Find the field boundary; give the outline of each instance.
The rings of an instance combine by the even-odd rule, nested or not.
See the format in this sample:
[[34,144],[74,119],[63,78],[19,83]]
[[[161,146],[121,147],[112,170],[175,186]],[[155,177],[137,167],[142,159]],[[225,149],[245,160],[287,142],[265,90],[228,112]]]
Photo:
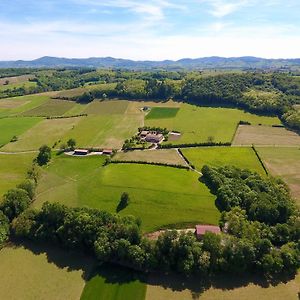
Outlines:
[[266,174],[267,175],[269,175],[269,173],[264,163],[256,149],[254,145],[253,144],[251,148],[253,149],[253,150],[260,163]]
[[158,148],[161,149],[181,148],[185,148],[202,147],[211,147],[215,146],[217,147],[230,146],[232,145],[231,142],[220,142],[216,143],[212,142],[205,142],[201,143],[196,143],[178,144],[159,144]]

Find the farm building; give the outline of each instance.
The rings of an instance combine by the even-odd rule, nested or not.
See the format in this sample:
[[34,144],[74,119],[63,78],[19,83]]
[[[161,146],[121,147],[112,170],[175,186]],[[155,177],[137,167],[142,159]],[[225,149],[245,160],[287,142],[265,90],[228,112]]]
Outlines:
[[112,155],[113,154],[113,150],[111,149],[104,149],[102,153],[105,155]]
[[147,134],[145,138],[145,141],[152,143],[160,143],[162,140],[163,142],[164,136],[161,134]]
[[218,226],[208,225],[196,225],[195,228],[195,234],[197,239],[200,240],[204,237],[202,236],[207,232],[213,232],[211,233],[219,234],[221,232],[219,227]]
[[149,131],[143,130],[142,132],[141,130],[140,137],[146,137],[148,135]]
[[90,152],[88,150],[82,149],[75,149],[74,151],[74,155],[86,155]]

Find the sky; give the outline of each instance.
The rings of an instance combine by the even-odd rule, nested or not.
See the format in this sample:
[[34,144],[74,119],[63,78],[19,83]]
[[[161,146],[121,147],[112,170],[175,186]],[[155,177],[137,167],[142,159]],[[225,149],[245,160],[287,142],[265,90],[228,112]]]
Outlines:
[[163,0],[20,0],[0,0],[0,60],[33,59],[44,56],[73,57],[79,58],[92,57],[113,57],[140,60],[156,60],[205,57],[210,56],[222,56],[226,57],[251,56],[270,58],[293,58],[300,57],[300,0]]

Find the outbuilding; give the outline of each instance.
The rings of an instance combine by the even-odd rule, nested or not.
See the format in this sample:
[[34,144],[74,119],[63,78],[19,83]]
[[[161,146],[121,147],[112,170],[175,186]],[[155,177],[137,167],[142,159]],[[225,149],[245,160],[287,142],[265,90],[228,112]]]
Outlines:
[[162,134],[149,134],[145,137],[145,141],[149,142],[150,143],[161,143],[159,142],[163,141],[164,137]]
[[102,153],[105,155],[112,155],[113,154],[113,150],[111,149],[104,149]]
[[218,226],[208,225],[196,225],[195,228],[195,234],[197,239],[200,240],[201,240],[206,232],[211,232],[216,234],[220,234],[221,232],[220,228]]
[[74,151],[74,155],[79,155],[83,156],[88,154],[90,152],[88,150],[82,149],[75,149]]

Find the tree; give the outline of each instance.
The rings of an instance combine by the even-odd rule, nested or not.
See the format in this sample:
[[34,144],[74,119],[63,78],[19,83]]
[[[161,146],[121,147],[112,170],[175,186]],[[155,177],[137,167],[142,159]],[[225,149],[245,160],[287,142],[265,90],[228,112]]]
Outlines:
[[0,245],[7,240],[9,232],[9,221],[7,217],[6,217],[2,211],[0,211]]
[[70,138],[67,142],[67,146],[72,150],[74,150],[76,145],[76,140],[71,138],[71,140]]
[[207,141],[209,143],[213,143],[215,138],[213,137],[215,136],[208,136]]
[[40,166],[45,165],[51,160],[51,148],[46,145],[44,145],[39,148],[39,153],[37,157],[37,161]]
[[123,194],[122,192],[121,198],[116,210],[118,212],[124,209],[129,205],[130,199],[129,194],[125,192]]
[[17,188],[18,188],[22,189],[26,191],[30,199],[32,200],[34,197],[36,185],[34,181],[29,179],[27,179],[27,180],[18,185]]

